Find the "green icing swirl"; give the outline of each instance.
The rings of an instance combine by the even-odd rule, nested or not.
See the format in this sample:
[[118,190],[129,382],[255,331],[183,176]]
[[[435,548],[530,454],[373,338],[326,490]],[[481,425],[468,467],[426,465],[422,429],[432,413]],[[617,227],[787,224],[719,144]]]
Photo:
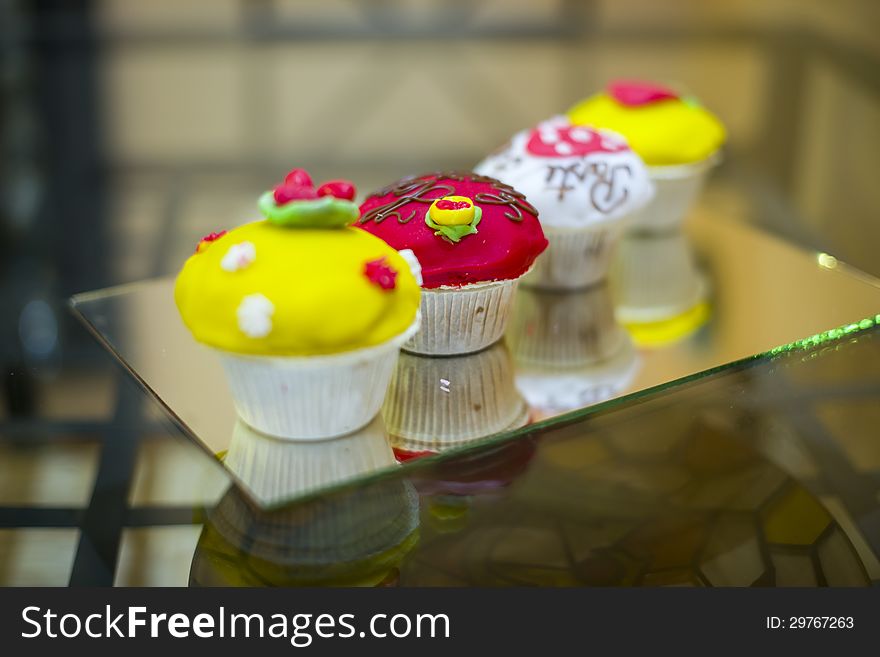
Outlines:
[[351,201],[330,196],[326,196],[313,200],[296,200],[280,205],[276,203],[272,191],[267,191],[260,198],[258,204],[260,210],[269,222],[279,226],[297,228],[309,228],[328,229],[345,227],[355,222],[359,216],[358,206]]
[[465,236],[478,233],[477,226],[481,220],[482,212],[479,206],[474,205],[475,214],[474,218],[470,224],[453,225],[444,225],[438,224],[430,218],[430,211],[426,212],[425,217],[425,223],[431,228],[435,230],[434,234],[443,238],[453,243],[457,243]]

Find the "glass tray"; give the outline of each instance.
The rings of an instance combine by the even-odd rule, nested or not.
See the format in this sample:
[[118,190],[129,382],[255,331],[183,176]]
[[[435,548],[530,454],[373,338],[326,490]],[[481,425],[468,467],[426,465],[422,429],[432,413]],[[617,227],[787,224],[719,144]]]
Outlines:
[[331,440],[306,442],[281,441],[258,434],[237,419],[217,356],[194,341],[181,322],[172,298],[173,278],[159,279],[78,295],[71,300],[76,313],[134,377],[165,407],[189,438],[222,463],[252,501],[265,508],[391,467],[416,456],[465,448],[492,439],[501,440],[527,425],[558,423],[558,417],[612,400],[708,373],[826,330],[874,318],[880,310],[880,282],[823,254],[808,253],[747,226],[716,217],[696,215],[683,233],[627,236],[622,243],[608,284],[573,292],[538,291],[521,286],[505,340],[480,354],[437,359],[403,353],[381,416],[359,433]]

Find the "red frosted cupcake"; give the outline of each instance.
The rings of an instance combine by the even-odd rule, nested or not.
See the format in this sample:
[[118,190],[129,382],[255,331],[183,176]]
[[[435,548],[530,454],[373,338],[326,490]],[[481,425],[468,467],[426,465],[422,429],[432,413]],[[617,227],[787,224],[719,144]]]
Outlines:
[[422,328],[403,348],[410,352],[438,355],[471,353],[491,345],[502,337],[516,285],[547,245],[535,209],[521,193],[495,179],[470,172],[443,172],[405,178],[369,196],[361,206],[360,227],[384,240],[396,250],[411,250],[421,266],[423,291],[421,304]]

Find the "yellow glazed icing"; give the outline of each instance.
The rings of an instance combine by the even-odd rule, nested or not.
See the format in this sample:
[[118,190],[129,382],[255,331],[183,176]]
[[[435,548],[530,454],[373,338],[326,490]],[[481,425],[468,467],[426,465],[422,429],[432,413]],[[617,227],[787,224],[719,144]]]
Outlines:
[[[263,220],[241,226],[208,243],[201,243],[199,251],[187,260],[175,284],[175,299],[184,322],[198,341],[225,351],[262,356],[303,356],[332,354],[378,345],[402,333],[414,323],[420,300],[420,289],[406,260],[382,240],[362,230],[348,227],[331,229],[283,227]],[[367,263],[378,263],[384,285],[364,273]],[[388,287],[388,272],[393,275],[393,287]]]
[[704,160],[717,151],[725,141],[726,133],[724,126],[711,112],[693,102],[676,98],[669,98],[634,107],[622,104],[606,93],[601,93],[581,101],[569,110],[568,116],[572,123],[611,130],[623,136],[634,151],[650,166],[686,164]]

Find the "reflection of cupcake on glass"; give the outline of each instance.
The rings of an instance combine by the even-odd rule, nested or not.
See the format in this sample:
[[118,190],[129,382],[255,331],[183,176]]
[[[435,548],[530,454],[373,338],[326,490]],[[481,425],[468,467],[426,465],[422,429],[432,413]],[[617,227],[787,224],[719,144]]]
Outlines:
[[262,511],[255,507],[235,488],[231,488],[209,515],[195,551],[190,573],[190,584],[196,586],[386,586],[396,584],[399,565],[418,540],[419,512],[418,495],[409,483],[392,478],[357,491],[332,494],[315,501],[275,511]]
[[358,219],[353,186],[338,180],[314,188],[306,172],[294,169],[280,186],[262,196],[259,206],[267,218],[206,238],[185,264],[176,281],[175,298],[183,320],[196,339],[220,352],[238,414],[243,420],[261,432],[287,438],[319,438],[350,433],[368,424],[378,411],[401,346],[418,328],[419,287],[411,268],[412,257],[404,257],[381,240],[348,225]]
[[[488,445],[473,451],[467,451],[458,456],[437,464],[427,471],[428,477],[420,479],[418,470],[414,472],[412,480],[423,499],[427,515],[427,523],[433,531],[444,533],[458,531],[466,525],[470,510],[475,500],[499,496],[527,471],[536,451],[533,439],[523,437],[495,445]],[[401,448],[394,448],[401,462],[417,456]]]
[[699,270],[686,236],[679,231],[665,234],[628,235],[622,240],[612,273],[612,287],[615,297],[617,317],[625,326],[637,344],[644,347],[659,346],[675,342],[691,334],[707,322],[711,313],[708,298],[708,282]]
[[526,273],[547,244],[537,218],[537,212],[521,193],[494,179],[468,172],[444,172],[406,178],[370,195],[361,206],[360,227],[398,249],[412,250],[421,266],[422,284],[422,329],[403,347],[410,352],[438,355],[461,354],[478,351],[499,340],[505,329],[510,303],[519,278]]
[[644,164],[620,136],[614,133],[571,124],[565,117],[554,117],[514,136],[506,146],[477,165],[476,171],[498,178],[522,191],[539,212],[542,226],[550,244],[546,253],[539,258],[534,269],[524,280],[524,284],[553,289],[570,289],[588,286],[605,277],[614,247],[630,215],[649,201],[653,193]]
[[434,358],[410,354],[401,354],[382,411],[392,446],[415,452],[434,452],[457,446],[510,429],[521,427],[528,421],[528,414],[525,402],[514,386],[512,363],[506,345],[500,343],[476,354],[444,358]]
[[630,385],[638,369],[637,355],[629,336],[617,322],[607,286],[603,285],[586,290],[565,292],[524,289],[519,292],[507,337],[516,365],[516,386],[532,408],[535,420],[601,402],[619,395]]
[[264,508],[284,503],[294,498],[312,493],[377,471],[396,466],[397,462],[388,442],[382,417],[376,417],[369,425],[349,435],[321,440],[296,441],[279,439],[255,431],[242,421],[236,422],[228,450],[223,459],[225,465],[249,494]]
[[693,97],[683,97],[671,89],[648,82],[618,81],[610,84],[605,91],[585,99],[569,110],[568,115],[573,123],[612,130],[622,135],[648,166],[649,174],[656,188],[655,198],[632,218],[631,229],[637,231],[655,231],[678,227],[699,193],[708,172],[720,160],[719,153],[727,134],[719,120]]

